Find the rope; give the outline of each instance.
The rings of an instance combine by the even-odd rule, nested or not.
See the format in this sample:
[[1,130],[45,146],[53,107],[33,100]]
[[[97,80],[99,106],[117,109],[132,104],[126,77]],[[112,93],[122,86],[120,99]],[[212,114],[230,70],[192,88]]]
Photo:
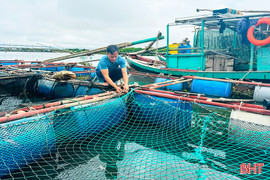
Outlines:
[[240,81],[244,81],[242,80],[253,70],[249,70],[240,80]]

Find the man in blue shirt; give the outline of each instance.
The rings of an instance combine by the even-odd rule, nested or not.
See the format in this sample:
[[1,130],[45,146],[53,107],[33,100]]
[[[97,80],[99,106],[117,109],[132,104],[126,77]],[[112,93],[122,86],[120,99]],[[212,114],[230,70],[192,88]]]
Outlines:
[[99,78],[104,80],[110,85],[115,88],[117,92],[122,92],[121,88],[117,86],[114,82],[122,78],[123,78],[124,84],[123,90],[124,92],[128,92],[129,88],[128,83],[128,76],[125,59],[122,57],[118,55],[119,48],[115,45],[110,45],[107,47],[107,51],[106,55],[101,58],[98,64],[96,69],[96,73]]

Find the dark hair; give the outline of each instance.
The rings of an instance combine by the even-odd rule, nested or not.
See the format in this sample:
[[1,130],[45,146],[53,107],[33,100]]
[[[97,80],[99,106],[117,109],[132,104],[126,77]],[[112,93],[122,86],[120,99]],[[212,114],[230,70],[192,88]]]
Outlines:
[[118,53],[119,49],[117,45],[109,45],[107,48],[107,53],[111,53],[112,55],[116,50]]

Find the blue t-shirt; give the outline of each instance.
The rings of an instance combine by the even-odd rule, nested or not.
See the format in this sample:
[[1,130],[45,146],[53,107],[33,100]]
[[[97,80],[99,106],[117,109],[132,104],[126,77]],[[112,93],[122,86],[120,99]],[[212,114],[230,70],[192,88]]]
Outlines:
[[124,58],[118,55],[118,56],[117,60],[113,63],[112,64],[108,57],[107,55],[106,55],[102,57],[99,62],[97,66],[96,70],[108,69],[110,71],[116,69],[120,66],[120,68],[124,68],[126,67],[126,63]]

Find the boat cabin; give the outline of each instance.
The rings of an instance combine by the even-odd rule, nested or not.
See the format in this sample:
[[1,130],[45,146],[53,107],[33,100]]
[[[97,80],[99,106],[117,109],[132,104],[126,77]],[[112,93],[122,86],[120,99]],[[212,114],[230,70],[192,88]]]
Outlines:
[[[166,56],[167,68],[182,69],[196,70],[208,72],[225,71],[229,71],[233,72],[238,71],[270,71],[270,11],[262,13],[257,13],[251,12],[244,16],[242,12],[224,8],[226,9],[215,10],[209,15],[205,15],[183,18],[176,18],[175,22],[167,24],[167,51]],[[193,42],[192,47],[182,47],[178,44],[173,44],[169,41],[171,28],[178,26],[185,26],[187,25],[191,25],[195,27]],[[248,31],[255,27],[254,33]],[[266,77],[261,76],[257,79],[265,79]],[[260,19],[264,19],[263,21],[259,23]],[[251,43],[252,37],[254,41]],[[184,27],[183,31],[187,29]]]

